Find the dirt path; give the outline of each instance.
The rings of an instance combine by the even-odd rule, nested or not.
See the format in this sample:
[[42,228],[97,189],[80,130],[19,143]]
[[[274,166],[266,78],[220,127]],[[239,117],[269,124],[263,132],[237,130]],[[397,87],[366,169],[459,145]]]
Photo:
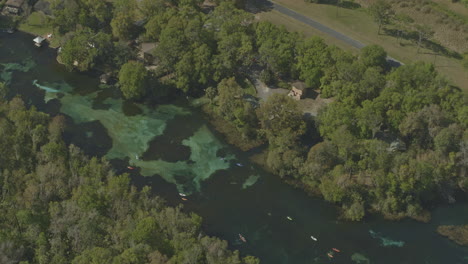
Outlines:
[[261,100],[265,100],[272,94],[278,93],[282,94],[286,94],[290,91],[288,89],[278,88],[271,88],[269,87],[264,83],[258,79],[255,79],[254,84],[255,87],[257,91],[257,97],[261,99]]

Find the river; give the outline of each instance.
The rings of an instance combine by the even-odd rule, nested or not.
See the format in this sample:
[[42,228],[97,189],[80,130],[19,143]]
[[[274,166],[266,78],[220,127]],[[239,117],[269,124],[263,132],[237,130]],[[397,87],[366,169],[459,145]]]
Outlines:
[[[276,264],[345,263],[412,264],[457,264],[468,263],[468,248],[461,247],[436,233],[436,226],[443,224],[468,224],[468,206],[466,202],[439,206],[432,211],[432,221],[426,224],[410,220],[394,222],[387,221],[378,216],[372,216],[359,223],[337,220],[338,212],[334,206],[317,198],[313,198],[281,181],[278,176],[272,175],[249,161],[252,152],[243,152],[223,142],[223,137],[213,130],[205,116],[187,100],[174,101],[170,104],[149,106],[129,103],[122,100],[115,88],[100,85],[97,77],[92,74],[69,73],[55,61],[56,50],[34,47],[31,36],[18,32],[14,34],[0,34],[0,79],[9,83],[10,96],[17,94],[27,103],[52,114],[63,113],[67,118],[66,142],[78,145],[90,156],[104,156],[111,161],[118,173],[128,172],[136,186],[151,185],[155,193],[165,198],[171,206],[183,203],[185,210],[195,212],[203,217],[203,228],[206,233],[229,241],[230,247],[261,258],[261,263]],[[340,249],[331,258],[326,255],[333,248]],[[186,193],[188,201],[181,201],[178,192]],[[247,239],[246,244],[239,239],[239,233]],[[126,166],[132,166],[137,169],[129,170]]]

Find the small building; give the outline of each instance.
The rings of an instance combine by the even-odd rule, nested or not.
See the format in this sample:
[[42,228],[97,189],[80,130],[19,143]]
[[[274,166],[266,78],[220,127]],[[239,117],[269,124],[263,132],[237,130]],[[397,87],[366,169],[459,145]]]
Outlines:
[[398,139],[394,141],[392,141],[388,149],[386,150],[390,152],[394,152],[398,151],[403,152],[407,150],[406,145],[402,140]]
[[306,86],[304,82],[298,82],[300,81],[292,83],[290,92],[288,93],[288,97],[289,96],[296,100],[300,100],[304,95],[305,97],[306,90]]
[[157,44],[155,43],[142,43],[141,46],[139,54],[139,58],[148,64],[153,64],[155,59],[152,53],[155,48],[156,48]]
[[25,5],[25,0],[8,0],[5,4],[4,11],[7,14],[14,15],[18,15],[23,11],[24,3]]
[[35,46],[40,47],[41,47],[43,42],[46,39],[40,36],[37,36],[37,37],[33,39],[33,41],[35,45]]
[[105,73],[101,75],[100,78],[100,82],[103,84],[108,84],[110,80],[111,76],[111,74],[109,73]]

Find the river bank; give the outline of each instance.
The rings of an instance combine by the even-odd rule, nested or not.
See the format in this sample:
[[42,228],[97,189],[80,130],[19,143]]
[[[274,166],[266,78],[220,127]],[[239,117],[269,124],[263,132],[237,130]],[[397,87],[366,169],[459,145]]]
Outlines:
[[238,130],[232,123],[227,121],[218,114],[216,112],[214,107],[209,103],[205,103],[201,108],[208,118],[209,122],[213,125],[216,130],[224,135],[226,141],[230,144],[238,148],[243,151],[247,151],[265,144],[265,140],[259,139],[249,139],[243,136]]
[[451,240],[460,245],[468,247],[468,225],[459,226],[455,226],[451,225],[453,226],[440,226],[437,228],[437,232],[442,235],[447,237]]

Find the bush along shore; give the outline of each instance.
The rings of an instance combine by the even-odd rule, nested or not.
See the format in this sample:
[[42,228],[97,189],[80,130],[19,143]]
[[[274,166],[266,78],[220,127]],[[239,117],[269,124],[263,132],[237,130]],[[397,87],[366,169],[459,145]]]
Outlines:
[[[326,44],[322,39],[315,37],[306,39],[300,35],[267,22],[257,22],[251,14],[237,8],[242,6],[242,1],[219,0],[207,7],[199,1],[157,0],[121,0],[110,2],[101,1],[97,3],[84,0],[71,0],[52,5],[50,24],[58,36],[66,39],[61,52],[61,60],[69,70],[86,71],[95,67],[112,69],[118,79],[123,95],[129,100],[168,98],[167,95],[205,97],[210,101],[211,110],[228,122],[249,142],[267,142],[266,166],[285,180],[295,182],[307,189],[319,193],[328,201],[342,207],[345,219],[360,220],[369,212],[378,212],[390,218],[412,217],[418,219],[427,218],[427,210],[438,201],[454,202],[459,191],[465,196],[468,189],[467,167],[468,163],[468,103],[462,92],[437,73],[433,65],[421,62],[390,69],[386,60],[387,54],[381,47],[373,45],[363,48],[357,56]],[[299,80],[304,83],[304,92],[319,93],[322,98],[333,98],[333,102],[321,109],[315,117],[306,119],[296,100],[281,94],[274,94],[259,103],[252,95],[244,80],[258,78],[269,86],[289,87],[288,83]]]
[[437,228],[437,232],[442,235],[447,237],[458,244],[463,246],[467,246],[468,248],[468,225],[455,226],[451,225],[446,225],[448,226],[440,226]]

